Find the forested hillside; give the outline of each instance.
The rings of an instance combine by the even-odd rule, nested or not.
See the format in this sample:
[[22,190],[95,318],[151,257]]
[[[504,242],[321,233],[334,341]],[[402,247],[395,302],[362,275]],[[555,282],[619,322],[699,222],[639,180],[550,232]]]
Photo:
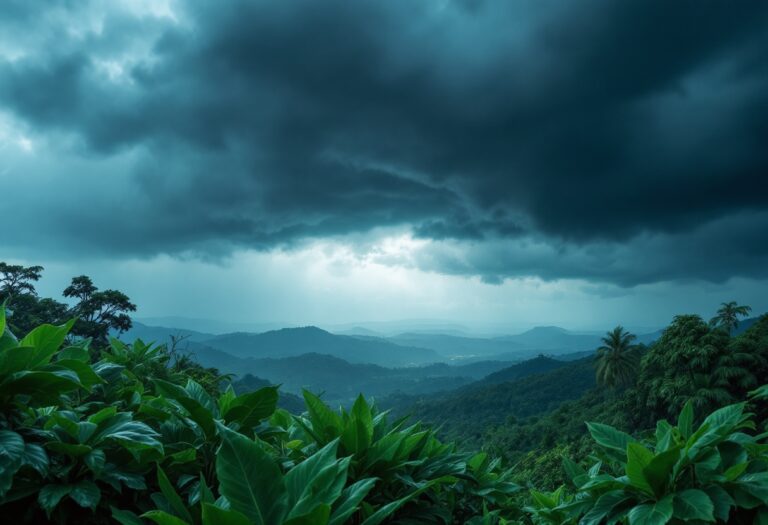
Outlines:
[[[106,338],[107,331],[131,323],[120,313],[132,305],[112,290],[90,303],[97,291],[88,278],[78,278],[73,286],[89,286],[75,306],[41,305],[28,279],[26,289],[4,283],[0,295],[0,511],[22,523],[103,523],[177,525],[323,525],[399,523],[568,524],[764,523],[768,518],[768,314],[758,318],[743,332],[737,329],[748,308],[727,302],[710,323],[695,315],[678,315],[651,346],[636,345],[634,336],[619,326],[604,336],[593,357],[562,364],[543,357],[513,366],[463,389],[416,400],[416,416],[426,422],[394,418],[360,394],[350,409],[329,407],[316,393],[304,390],[303,399],[284,397],[294,413],[279,408],[278,387],[250,375],[235,381],[172,347]],[[61,324],[44,323],[16,336],[15,332],[34,315],[75,315]]]
[[[397,414],[407,414],[439,427],[443,436],[460,441],[470,447],[481,447],[485,442],[483,437],[489,429],[504,423],[516,422],[555,409],[565,401],[577,399],[596,384],[592,357],[568,363],[544,357],[524,362],[491,375],[487,378],[455,391],[420,397],[400,397],[385,400],[387,406],[391,406]],[[499,374],[513,379],[506,381],[500,380]]]

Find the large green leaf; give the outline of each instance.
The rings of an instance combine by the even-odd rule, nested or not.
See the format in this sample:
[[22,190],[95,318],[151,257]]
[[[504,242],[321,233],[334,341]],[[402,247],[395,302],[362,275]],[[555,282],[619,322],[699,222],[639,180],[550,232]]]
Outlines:
[[579,520],[579,525],[599,525],[605,519],[609,517],[614,508],[626,502],[631,501],[631,496],[626,492],[622,490],[612,490],[601,495],[589,511]]
[[189,414],[190,419],[199,425],[205,435],[208,439],[212,439],[215,435],[215,421],[212,412],[199,403],[198,401],[191,398],[181,398],[176,400],[181,405],[185,408]]
[[15,345],[0,351],[0,377],[26,370],[30,368],[29,364],[36,355],[36,349],[28,346],[23,347]]
[[180,386],[170,382],[158,379],[153,379],[152,381],[158,394],[170,399],[177,400],[183,398],[189,398],[188,392]]
[[370,407],[363,396],[359,395],[354,404],[351,411],[342,434],[342,442],[346,450],[351,453],[357,453],[362,451],[370,446],[373,436],[373,420]]
[[0,355],[9,349],[18,346],[18,341],[8,328],[6,321],[6,306],[7,300],[0,304]]
[[619,458],[626,459],[626,454],[627,446],[631,443],[636,443],[636,440],[631,436],[608,425],[597,423],[586,423],[592,437],[599,445],[614,452]]
[[13,461],[21,459],[25,450],[25,443],[21,435],[13,431],[5,430],[0,430],[0,458],[4,459],[6,458]]
[[91,441],[98,443],[104,440],[113,440],[119,443],[126,448],[134,450],[148,448],[154,449],[162,453],[163,451],[163,444],[156,438],[160,436],[150,427],[144,423],[132,420],[132,414],[127,412],[121,412],[104,420],[99,423],[97,432]]
[[681,455],[681,448],[679,445],[654,456],[642,472],[643,475],[657,497],[661,497],[666,491],[668,486],[671,481],[673,470]]
[[734,505],[734,500],[725,489],[718,485],[711,485],[703,489],[706,492],[713,504],[713,512],[715,517],[723,522],[727,523],[731,507]]
[[674,512],[674,517],[685,521],[700,520],[710,522],[714,521],[714,506],[712,501],[706,493],[697,489],[687,489],[674,494],[673,506]]
[[666,451],[673,445],[675,434],[675,429],[665,420],[661,420],[656,423],[655,439],[656,437],[655,452],[660,453]]
[[229,402],[226,412],[222,414],[227,423],[234,421],[238,423],[243,428],[251,428],[255,426],[262,420],[272,415],[276,408],[278,400],[278,388],[275,386],[268,386],[252,392],[236,397]]
[[101,491],[93,481],[83,480],[74,485],[68,495],[81,507],[95,509],[99,502],[101,497]]
[[[212,439],[215,435],[215,426],[213,412],[204,405],[213,406],[213,401],[198,384],[193,381],[189,380],[187,386],[189,390],[169,382],[155,379],[153,382],[158,393],[167,398],[175,400],[180,405],[188,412],[190,419],[199,425],[203,431],[207,439]],[[191,396],[190,391],[199,400]]]
[[185,388],[188,396],[198,402],[202,406],[209,411],[212,412],[216,409],[216,405],[213,399],[203,387],[198,383],[191,379],[188,379]]
[[110,506],[112,517],[116,521],[122,525],[145,525],[141,518],[131,511],[118,509],[112,506]]
[[757,399],[763,399],[768,398],[768,383],[750,392],[749,393],[750,397]]
[[153,521],[159,525],[191,525],[191,524],[171,514],[164,511],[158,510],[154,510],[145,513],[140,516]]
[[694,419],[693,406],[691,400],[688,400],[685,404],[678,418],[678,429],[683,438],[687,440],[693,434],[693,423]]
[[192,517],[182,499],[176,491],[162,468],[158,464],[157,471],[158,484],[163,495],[173,511],[178,517],[190,523],[193,521]]
[[628,515],[630,525],[664,525],[673,517],[673,495],[667,495],[662,499],[654,503],[639,505],[631,509]]
[[49,458],[43,447],[37,444],[26,443],[22,457],[23,464],[30,466],[43,476],[47,475],[49,464]]
[[243,514],[237,511],[229,509],[223,509],[209,503],[202,503],[202,525],[251,525],[251,521]]
[[336,503],[336,507],[330,517],[329,525],[343,525],[348,519],[358,508],[362,501],[371,490],[375,484],[377,480],[376,478],[368,478],[359,481],[345,488],[340,497]]
[[90,362],[90,355],[87,349],[82,346],[68,346],[59,351],[56,355],[57,361],[64,360],[75,360],[85,362]]
[[62,367],[66,369],[71,370],[78,376],[80,382],[86,390],[90,390],[94,385],[103,383],[105,382],[93,369],[88,363],[73,359],[62,359],[55,362],[57,367]]
[[106,457],[105,452],[101,449],[95,449],[90,452],[83,457],[83,460],[88,467],[96,474],[100,474],[104,468],[106,463]]
[[725,440],[732,432],[740,427],[743,419],[744,402],[724,407],[713,412],[703,421],[699,428],[691,435],[686,444],[686,451],[687,455],[691,460],[696,461],[700,459],[702,455],[706,454],[710,447]]
[[117,408],[113,406],[109,406],[102,409],[88,417],[88,421],[97,425],[99,425],[103,422],[111,418],[117,414]]
[[26,447],[22,437],[15,432],[4,430],[0,432],[0,502],[11,488],[13,484],[15,474],[23,464],[23,458]]
[[410,501],[416,498],[421,494],[436,485],[449,480],[446,479],[438,478],[425,483],[420,487],[407,495],[382,506],[367,518],[363,521],[362,525],[378,525],[404,505]]
[[343,424],[340,416],[325,405],[317,396],[304,389],[303,394],[312,426],[315,433],[319,435],[326,443],[340,436],[343,428]]
[[34,405],[41,404],[46,405],[56,403],[61,394],[73,391],[82,387],[78,377],[75,373],[69,370],[49,371],[23,371],[12,375],[0,385],[0,397],[18,395],[29,395]]
[[33,368],[48,363],[55,352],[60,348],[69,332],[74,324],[75,320],[73,319],[63,325],[57,326],[46,324],[41,325],[35,328],[20,341],[19,346],[27,346],[34,347],[36,351],[34,356],[29,364],[30,368]]
[[338,440],[335,440],[319,451],[297,465],[285,475],[285,485],[287,493],[288,511],[288,520],[312,513],[317,506],[323,504],[332,505],[341,494],[346,482],[348,465],[351,458],[336,459]]
[[763,502],[768,501],[768,472],[764,471],[763,472],[753,473],[744,475],[738,479],[734,483],[738,488],[754,498]]
[[285,483],[280,469],[274,458],[258,443],[217,423],[222,440],[216,461],[216,470],[220,485],[220,493],[226,497],[232,508],[244,514],[256,525],[268,525],[279,523],[285,513]]
[[653,494],[653,490],[643,472],[646,467],[650,464],[654,457],[653,453],[640,443],[629,443],[626,452],[627,456],[626,471],[627,476],[631,484],[635,487],[649,494]]
[[329,518],[331,509],[330,505],[322,504],[316,507],[310,512],[306,514],[286,520],[282,525],[327,525]]
[[581,487],[589,478],[589,477],[585,469],[566,456],[563,459],[563,468],[566,473],[573,484],[577,488]]
[[49,484],[42,487],[38,495],[38,502],[49,517],[62,498],[71,492],[73,486],[65,484],[61,485]]
[[742,420],[745,403],[736,403],[738,404],[729,405],[714,411],[706,417],[702,425],[708,425],[713,429],[724,429],[720,432],[729,432],[739,424]]

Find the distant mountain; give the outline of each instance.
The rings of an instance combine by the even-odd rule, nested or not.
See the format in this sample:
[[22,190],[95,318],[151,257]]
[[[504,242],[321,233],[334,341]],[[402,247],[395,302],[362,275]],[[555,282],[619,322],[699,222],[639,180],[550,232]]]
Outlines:
[[[189,342],[203,342],[207,345],[240,357],[287,357],[315,352],[335,356],[352,363],[370,363],[391,367],[421,365],[440,362],[455,364],[467,364],[488,361],[520,361],[542,354],[572,359],[593,352],[601,343],[602,333],[573,332],[556,326],[540,326],[519,334],[488,338],[417,331],[410,331],[383,338],[378,332],[359,326],[350,326],[344,334],[330,332],[316,327],[286,328],[264,332],[233,332],[218,334],[181,327],[157,326],[134,320],[134,327],[120,337],[128,341],[138,338],[148,341],[167,343],[172,335],[180,336]],[[638,335],[637,343],[649,344],[661,336],[661,331]],[[755,319],[743,320],[736,334],[746,329]],[[182,318],[169,318],[166,320],[189,321]]]
[[399,345],[421,347],[433,350],[443,356],[448,358],[481,356],[485,357],[502,354],[507,355],[513,355],[519,358],[524,358],[526,354],[522,351],[523,347],[518,342],[504,340],[458,336],[443,334],[409,332],[387,338],[386,340]]
[[[540,326],[519,334],[495,338],[494,340],[514,343],[526,351],[534,351],[546,354],[558,355],[568,353],[591,352],[601,345],[604,333],[578,333],[554,326]],[[650,344],[661,336],[661,331],[638,335],[636,342]]]
[[187,341],[199,342],[214,337],[214,334],[201,332],[180,328],[172,328],[160,326],[149,326],[135,320],[133,320],[133,325],[131,329],[119,335],[120,340],[131,342],[136,339],[141,339],[145,342],[154,342],[158,344],[162,344],[169,343],[172,336],[180,337]]
[[589,350],[594,350],[600,343],[601,336],[596,334],[576,334],[562,328],[553,326],[543,326],[534,328],[520,334],[496,338],[497,341],[515,343],[524,348],[553,354]]
[[358,322],[330,325],[324,325],[321,327],[333,333],[347,333],[347,331],[361,328],[365,330],[369,330],[379,335],[390,336],[405,332],[414,333],[444,334],[462,336],[470,332],[468,327],[452,322],[436,319],[406,319],[408,320]]
[[287,323],[279,323],[271,322],[267,323],[226,321],[212,319],[198,318],[192,318],[177,316],[164,316],[162,317],[148,317],[134,318],[134,322],[138,322],[150,326],[164,326],[216,334],[230,333],[240,331],[258,333],[285,327]]
[[[388,368],[373,364],[351,363],[333,356],[314,353],[280,358],[248,358],[238,357],[200,343],[190,343],[185,350],[204,366],[216,367],[223,373],[235,374],[239,379],[249,374],[283,386],[281,390],[299,395],[302,388],[324,394],[326,400],[345,404],[351,402],[360,392],[370,396],[384,396],[397,392],[408,394],[420,394],[454,389],[470,383],[474,377],[460,375],[463,367],[451,367],[445,364],[422,367]],[[473,372],[474,364],[467,372]]]
[[758,317],[749,318],[740,320],[738,325],[736,329],[734,330],[732,335],[738,335],[744,332],[756,323],[760,318]]
[[382,334],[373,330],[362,327],[357,326],[346,329],[340,330],[331,330],[331,332],[337,335],[360,336],[381,338]]
[[397,345],[385,340],[336,335],[315,327],[287,328],[258,334],[246,333],[237,333],[225,334],[202,341],[205,345],[222,350],[239,357],[264,358],[269,357],[276,358],[291,357],[309,353],[327,354],[354,363],[370,363],[382,366],[409,366],[436,362],[444,360],[436,351],[429,349]]

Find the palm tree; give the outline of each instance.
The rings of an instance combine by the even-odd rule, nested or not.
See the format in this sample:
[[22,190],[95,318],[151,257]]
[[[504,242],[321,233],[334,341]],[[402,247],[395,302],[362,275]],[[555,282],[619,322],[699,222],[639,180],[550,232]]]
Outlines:
[[734,300],[726,303],[721,303],[721,307],[718,309],[717,314],[710,322],[712,325],[724,328],[730,334],[738,325],[738,317],[746,317],[751,311],[751,307],[744,305],[738,305]]
[[602,338],[604,344],[596,350],[596,377],[598,384],[610,387],[617,387],[630,384],[638,369],[639,354],[637,346],[632,344],[636,336],[628,332],[621,326],[617,326],[614,330],[607,332],[606,336]]

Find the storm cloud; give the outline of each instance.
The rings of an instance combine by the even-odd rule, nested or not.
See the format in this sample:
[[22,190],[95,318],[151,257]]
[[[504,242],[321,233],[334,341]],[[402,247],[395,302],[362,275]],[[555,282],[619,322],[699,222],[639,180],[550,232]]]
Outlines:
[[[735,276],[768,279],[768,4],[764,2],[558,1],[379,1],[309,0],[142,3],[103,4],[72,0],[57,2],[9,1],[0,6],[0,111],[13,130],[51,152],[45,162],[0,149],[0,182],[8,189],[0,208],[17,222],[4,239],[7,245],[42,244],[62,254],[149,257],[160,254],[219,258],[240,249],[284,249],[314,238],[348,238],[392,229],[428,241],[407,263],[427,271],[481,277],[488,283],[516,277],[573,278],[628,286],[672,280],[724,281]],[[22,204],[30,191],[39,207]]]

